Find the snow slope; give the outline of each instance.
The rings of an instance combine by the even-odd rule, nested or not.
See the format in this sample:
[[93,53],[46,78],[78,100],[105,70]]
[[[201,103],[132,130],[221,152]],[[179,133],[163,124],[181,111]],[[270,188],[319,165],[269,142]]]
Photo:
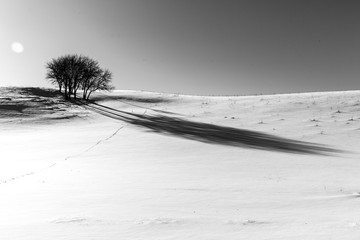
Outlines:
[[360,91],[311,93],[226,97],[191,96],[137,91],[115,91],[111,93],[97,93],[94,97],[95,102],[89,104],[64,102],[54,91],[34,88],[1,88],[0,93],[0,143],[1,149],[0,172],[0,239],[42,240],[51,239],[282,239],[360,239],[360,177],[359,170],[360,104]]

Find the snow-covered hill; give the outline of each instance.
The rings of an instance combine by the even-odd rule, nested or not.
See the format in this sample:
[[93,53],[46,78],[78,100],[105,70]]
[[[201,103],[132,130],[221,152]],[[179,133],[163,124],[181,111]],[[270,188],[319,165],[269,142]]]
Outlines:
[[311,93],[226,97],[191,96],[137,91],[115,91],[111,93],[96,93],[91,103],[66,103],[55,91],[35,88],[1,88],[0,93],[0,141],[1,147],[0,174],[0,239],[36,240],[62,239],[265,239],[360,239],[360,173],[359,139],[360,135],[360,91]]

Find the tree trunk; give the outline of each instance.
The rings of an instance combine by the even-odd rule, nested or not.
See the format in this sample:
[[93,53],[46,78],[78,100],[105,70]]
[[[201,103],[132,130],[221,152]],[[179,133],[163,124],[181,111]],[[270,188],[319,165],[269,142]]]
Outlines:
[[83,100],[86,100],[86,97],[87,91],[84,87],[83,92]]
[[66,84],[65,86],[65,90],[64,94],[66,101],[68,98],[68,90]]
[[89,98],[91,94],[93,91],[89,91],[88,96],[87,94],[86,100],[89,100]]
[[69,84],[68,96],[70,100],[71,99],[72,89],[71,84]]

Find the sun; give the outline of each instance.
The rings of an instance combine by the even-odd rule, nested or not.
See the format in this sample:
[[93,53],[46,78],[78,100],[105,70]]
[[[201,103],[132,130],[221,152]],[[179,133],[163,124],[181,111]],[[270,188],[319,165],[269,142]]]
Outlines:
[[17,42],[13,42],[11,45],[11,49],[16,53],[22,53],[24,51],[24,47],[21,43]]

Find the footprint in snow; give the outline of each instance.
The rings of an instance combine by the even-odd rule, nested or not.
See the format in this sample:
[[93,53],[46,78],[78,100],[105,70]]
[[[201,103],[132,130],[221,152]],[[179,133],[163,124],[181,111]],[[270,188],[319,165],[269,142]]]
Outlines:
[[227,223],[225,224],[230,225],[236,225],[251,226],[267,224],[270,223],[265,221],[248,220],[229,220],[225,222]]
[[51,223],[58,224],[66,224],[83,225],[102,224],[107,224],[107,223],[101,220],[96,219],[92,219],[80,217],[65,217],[63,218],[59,218],[52,221],[51,222]]
[[360,222],[353,222],[349,223],[349,226],[352,227],[360,228]]
[[335,195],[323,196],[313,197],[310,199],[342,199],[340,198],[349,199],[360,198],[360,192],[355,192],[353,193],[343,194]]
[[154,219],[144,219],[136,222],[136,224],[143,225],[173,225],[184,224],[185,222],[185,221],[180,219],[166,218],[156,218]]
[[52,223],[62,224],[71,223],[82,223],[87,221],[87,219],[86,218],[74,217],[72,218],[60,218],[52,221]]

